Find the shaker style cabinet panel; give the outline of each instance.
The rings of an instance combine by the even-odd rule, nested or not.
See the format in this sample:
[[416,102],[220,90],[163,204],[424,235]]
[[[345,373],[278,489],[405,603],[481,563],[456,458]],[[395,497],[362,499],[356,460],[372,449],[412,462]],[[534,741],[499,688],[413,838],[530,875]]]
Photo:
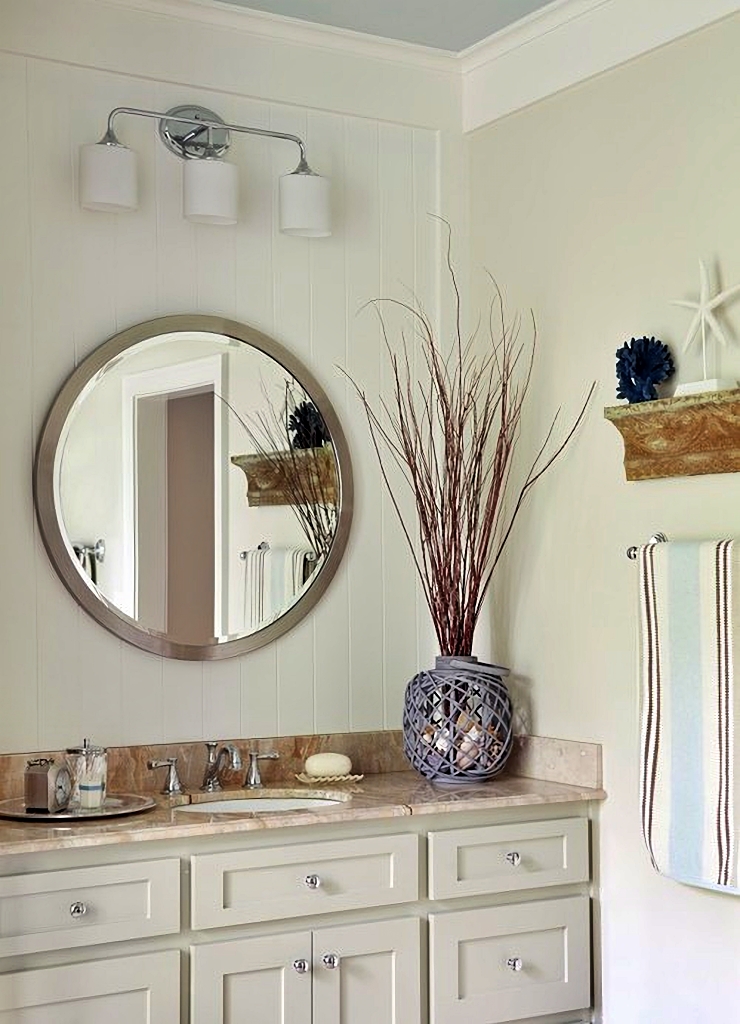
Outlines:
[[312,1024],[311,963],[311,933],[307,931],[271,936],[236,940],[191,947],[191,1024],[246,1024],[249,1020],[259,1024]]
[[402,834],[267,848],[259,850],[192,856],[192,927],[196,930],[416,901],[419,894],[418,870],[419,842],[417,835]]
[[247,1020],[260,1024],[420,1024],[420,920],[403,919],[329,928],[216,943],[191,947],[191,1024],[244,1024]]
[[528,889],[586,881],[589,877],[588,821],[582,817],[534,822],[528,822],[432,832],[429,836],[429,883],[431,899],[443,899]]
[[313,1024],[420,1024],[420,921],[414,917],[396,920],[325,928],[314,932]]
[[68,870],[41,872],[0,878],[0,957],[40,951],[91,945],[180,932],[180,863],[177,857],[131,864],[115,864]]
[[8,974],[0,976],[0,1024],[180,1024],[180,955],[176,950],[145,955],[125,957]]
[[574,897],[430,915],[431,1023],[439,1024],[497,1024],[549,1013],[585,1008],[590,1005],[589,899],[585,896]]

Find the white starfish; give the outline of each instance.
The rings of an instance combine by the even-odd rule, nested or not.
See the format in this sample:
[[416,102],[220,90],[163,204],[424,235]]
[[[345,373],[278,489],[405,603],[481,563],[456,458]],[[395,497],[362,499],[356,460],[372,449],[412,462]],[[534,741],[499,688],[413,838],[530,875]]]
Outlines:
[[722,346],[727,347],[729,342],[713,311],[719,307],[732,296],[740,292],[740,284],[727,289],[710,298],[709,293],[709,275],[705,264],[701,259],[699,263],[700,279],[700,292],[698,302],[683,300],[673,300],[671,304],[695,310],[695,314],[690,324],[684,344],[683,351],[687,351],[691,345],[699,329],[701,329],[702,352],[704,379],[707,379],[706,349],[707,333],[707,327]]

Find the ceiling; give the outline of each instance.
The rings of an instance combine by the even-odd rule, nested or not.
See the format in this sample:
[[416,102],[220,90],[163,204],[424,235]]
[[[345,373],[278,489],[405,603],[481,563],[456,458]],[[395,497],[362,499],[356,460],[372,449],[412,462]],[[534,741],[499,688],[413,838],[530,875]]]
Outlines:
[[552,0],[225,0],[233,5],[328,26],[441,49],[458,53],[529,14],[548,5]]

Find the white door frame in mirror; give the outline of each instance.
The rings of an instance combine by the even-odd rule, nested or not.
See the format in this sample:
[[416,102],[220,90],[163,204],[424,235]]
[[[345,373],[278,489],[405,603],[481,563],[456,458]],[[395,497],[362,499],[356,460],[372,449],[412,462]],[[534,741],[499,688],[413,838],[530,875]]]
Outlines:
[[[170,395],[179,392],[193,392],[197,389],[210,390],[216,395],[224,394],[223,384],[224,370],[222,356],[213,355],[170,366],[151,369],[127,375],[123,379],[122,471],[123,493],[123,578],[121,609],[134,619],[138,618],[139,581],[136,542],[138,527],[137,488],[138,484],[136,435],[138,402],[142,399]],[[214,522],[215,526],[214,547],[216,552],[223,552],[222,540],[224,529],[223,517],[225,505],[224,494],[227,486],[223,464],[214,459]],[[222,558],[214,559],[215,581],[214,634],[224,633],[223,593],[223,569]],[[225,404],[214,402],[214,450],[220,452],[224,430]]]

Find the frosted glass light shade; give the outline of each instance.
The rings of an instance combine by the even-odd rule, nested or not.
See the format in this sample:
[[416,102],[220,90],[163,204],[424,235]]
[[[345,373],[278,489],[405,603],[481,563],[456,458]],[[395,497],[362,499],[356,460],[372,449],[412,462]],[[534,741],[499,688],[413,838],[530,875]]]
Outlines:
[[189,220],[200,223],[231,225],[237,223],[238,199],[238,171],[236,165],[219,159],[203,158],[185,160],[183,172],[183,214]]
[[80,147],[79,177],[79,191],[80,205],[85,209],[110,212],[123,212],[135,210],[138,205],[136,154],[131,150],[119,144],[100,143],[87,144]]
[[310,172],[296,171],[282,176],[279,185],[279,214],[280,230],[287,235],[309,237],[325,237],[331,235],[330,186],[330,179]]

